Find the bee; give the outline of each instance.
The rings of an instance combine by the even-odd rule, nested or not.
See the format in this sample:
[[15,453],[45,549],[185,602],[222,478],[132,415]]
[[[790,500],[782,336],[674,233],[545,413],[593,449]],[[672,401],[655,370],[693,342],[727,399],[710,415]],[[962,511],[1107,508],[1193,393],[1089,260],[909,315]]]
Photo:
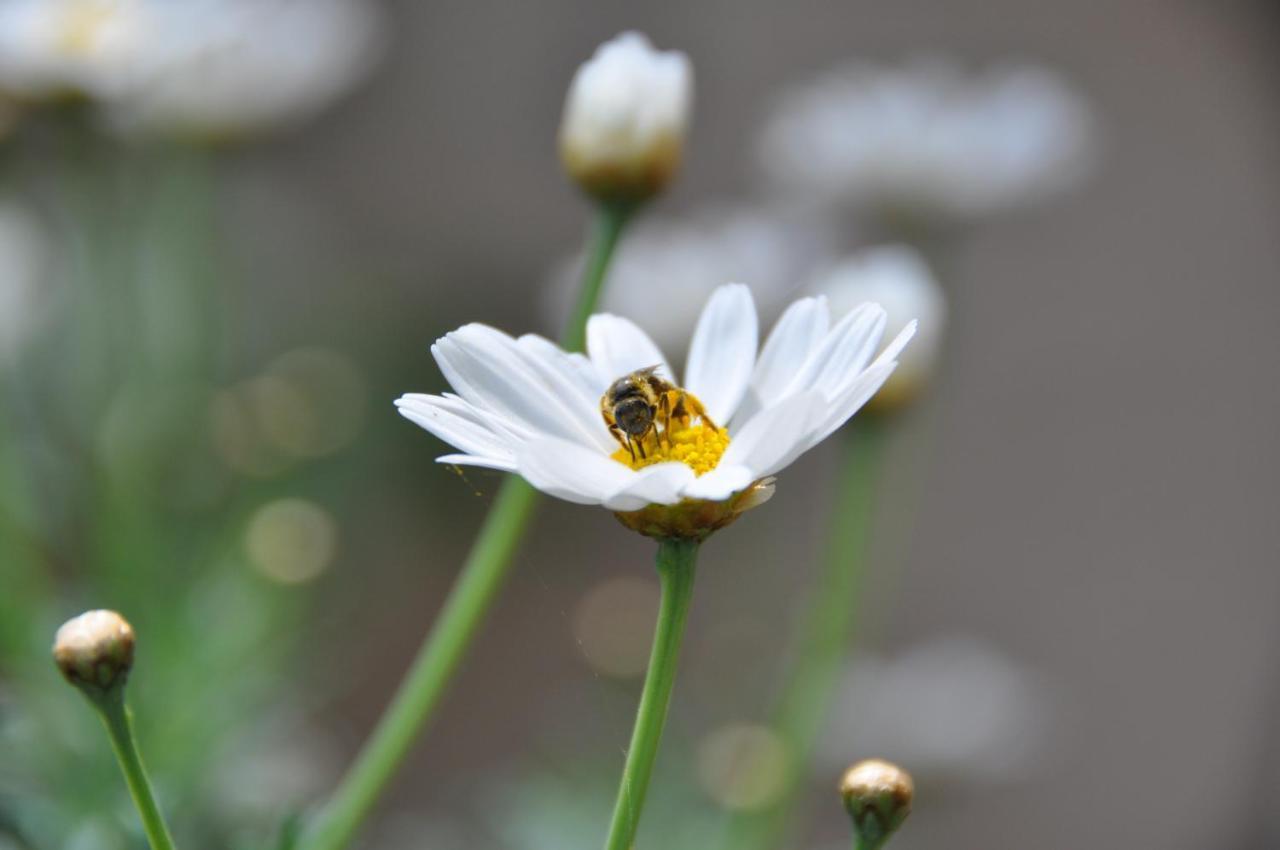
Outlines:
[[655,374],[659,366],[651,366],[633,372],[614,381],[601,398],[601,412],[605,423],[611,433],[630,454],[633,460],[646,457],[645,443],[650,434],[654,434],[660,424],[663,436],[670,432],[671,421],[687,422],[695,415],[712,428],[717,428],[697,398]]

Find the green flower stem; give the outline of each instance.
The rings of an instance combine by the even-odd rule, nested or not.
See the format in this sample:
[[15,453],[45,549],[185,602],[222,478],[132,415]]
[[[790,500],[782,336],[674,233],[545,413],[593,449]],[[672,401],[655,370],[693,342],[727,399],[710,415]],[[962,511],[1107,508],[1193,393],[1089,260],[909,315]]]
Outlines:
[[650,660],[605,850],[631,850],[633,845],[663,730],[676,675],[677,663],[692,596],[696,560],[699,544],[693,541],[667,540],[660,543],[656,561],[661,583],[661,601]]
[[853,850],[879,850],[886,845],[890,836],[886,836],[877,841],[866,838],[860,834],[855,834],[853,845]]
[[573,312],[561,338],[561,346],[568,351],[581,351],[585,349],[587,321],[596,308],[603,288],[606,272],[623,229],[636,208],[631,204],[602,204],[590,238],[591,247],[580,292]]
[[[308,850],[339,850],[349,845],[430,720],[505,580],[516,550],[525,533],[538,501],[538,492],[516,475],[505,479],[440,614],[387,710],[325,807],[320,812],[301,845]],[[573,316],[561,339],[566,350],[581,351],[585,340],[585,323],[598,302],[609,263],[631,209],[627,207],[602,205],[591,239],[590,256]]]
[[123,685],[117,685],[100,697],[91,697],[90,701],[99,712],[110,738],[112,746],[143,824],[149,843],[153,850],[174,850],[174,843],[154,795],[134,735],[131,713],[125,702]]
[[803,630],[798,641],[796,662],[775,709],[772,726],[790,755],[781,791],[769,805],[737,815],[730,821],[723,850],[770,850],[779,846],[787,831],[801,795],[807,770],[847,653],[857,611],[872,514],[872,499],[885,442],[884,425],[869,416],[847,428],[840,447],[844,455],[839,475],[837,504],[831,520],[832,532],[826,563],[801,620]]

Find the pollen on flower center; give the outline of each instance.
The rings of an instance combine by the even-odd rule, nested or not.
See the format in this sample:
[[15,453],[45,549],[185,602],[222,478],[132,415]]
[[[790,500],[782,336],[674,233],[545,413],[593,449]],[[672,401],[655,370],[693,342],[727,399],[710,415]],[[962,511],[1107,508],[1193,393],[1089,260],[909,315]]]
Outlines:
[[673,421],[670,433],[654,431],[644,442],[645,455],[641,457],[638,452],[634,460],[627,448],[621,448],[613,454],[612,458],[636,470],[661,462],[676,461],[686,464],[699,476],[716,468],[730,441],[727,429],[713,427],[702,421],[691,424],[680,424]]
[[601,398],[601,411],[605,424],[621,447],[611,457],[635,470],[659,463],[673,461],[684,463],[700,475],[716,468],[730,441],[728,431],[715,424],[698,397],[658,376],[656,366],[638,370],[615,380]]

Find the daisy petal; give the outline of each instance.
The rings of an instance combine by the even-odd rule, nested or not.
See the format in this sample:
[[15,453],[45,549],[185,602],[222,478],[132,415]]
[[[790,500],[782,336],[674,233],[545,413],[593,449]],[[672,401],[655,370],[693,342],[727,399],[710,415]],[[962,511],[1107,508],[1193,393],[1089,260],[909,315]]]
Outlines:
[[829,406],[819,390],[811,390],[789,399],[786,403],[774,405],[762,411],[745,424],[740,432],[734,436],[721,460],[721,465],[739,465],[749,468],[754,479],[775,473],[811,445],[805,441]]
[[750,382],[758,346],[758,321],[755,306],[749,289],[743,284],[727,284],[716,289],[703,311],[691,341],[684,387],[702,401],[712,419],[719,424],[727,423],[739,406]]
[[435,462],[448,465],[461,465],[485,468],[508,472],[516,472],[516,466],[514,460],[508,460],[465,454],[452,454],[438,457]]
[[509,442],[502,439],[489,428],[478,414],[467,415],[448,399],[423,395],[406,395],[397,400],[395,404],[400,414],[450,445],[469,454],[515,460]]
[[407,394],[404,398],[435,398],[438,405],[442,407],[483,425],[493,432],[497,437],[507,443],[514,443],[522,441],[528,433],[527,429],[499,414],[477,407],[454,393],[446,392],[437,397],[420,394]]
[[880,342],[886,318],[883,310],[878,304],[866,303],[852,310],[829,332],[823,342],[810,356],[791,382],[786,394],[802,392],[812,388],[821,388],[828,398],[835,398],[865,367]]
[[635,473],[627,467],[593,449],[571,441],[550,437],[540,437],[529,441],[520,447],[517,453],[518,472],[533,486],[553,496],[581,504],[600,504],[607,497],[626,486]]
[[864,304],[850,312],[844,332],[825,364],[817,373],[814,386],[822,387],[827,398],[835,398],[865,369],[879,346],[887,320],[887,313],[877,304]]
[[798,300],[787,309],[778,321],[763,347],[746,395],[735,415],[736,420],[743,423],[766,405],[782,399],[782,393],[810,356],[821,344],[829,329],[829,313],[825,297],[819,296]]
[[880,388],[897,367],[898,363],[894,358],[900,353],[915,334],[918,323],[912,321],[904,328],[867,369],[848,385],[833,402],[826,415],[807,440],[808,446],[815,445],[840,427],[860,409]]
[[525,334],[517,339],[517,345],[527,354],[572,375],[580,391],[589,399],[597,401],[606,388],[607,382],[600,376],[588,357],[582,353],[565,351],[552,341],[536,334]]
[[898,356],[915,335],[918,328],[918,320],[911,320],[903,329],[877,357],[873,365],[877,365],[892,360],[896,360]]
[[609,509],[626,511],[639,509],[648,504],[674,504],[680,501],[682,491],[695,477],[692,469],[683,463],[671,462],[653,465],[633,474],[624,486],[604,500],[604,506]]
[[673,379],[673,374],[668,363],[656,345],[645,332],[630,320],[609,314],[597,314],[590,317],[587,328],[587,348],[590,359],[607,386],[611,382],[636,370],[658,365],[663,378]]
[[463,398],[477,407],[498,412],[517,425],[529,436],[547,434],[596,445],[588,423],[572,411],[526,360],[512,338],[490,327],[474,324],[465,326],[447,335],[433,346],[433,352],[450,382]]
[[896,361],[878,362],[859,375],[841,395],[832,401],[820,419],[813,423],[814,428],[805,440],[805,446],[801,453],[820,442],[848,421],[879,389],[893,372],[897,365]]
[[744,489],[752,483],[756,477],[745,465],[726,465],[721,463],[717,468],[695,479],[683,489],[682,494],[685,498],[723,501],[735,493]]
[[592,438],[600,449],[610,452],[616,449],[616,443],[609,433],[600,413],[600,399],[603,389],[588,389],[583,379],[588,375],[581,367],[585,366],[594,376],[594,369],[583,355],[576,355],[581,362],[575,362],[574,355],[568,354],[549,341],[533,335],[527,335],[516,341],[517,347],[529,366],[536,372],[556,398],[579,420],[581,429]]

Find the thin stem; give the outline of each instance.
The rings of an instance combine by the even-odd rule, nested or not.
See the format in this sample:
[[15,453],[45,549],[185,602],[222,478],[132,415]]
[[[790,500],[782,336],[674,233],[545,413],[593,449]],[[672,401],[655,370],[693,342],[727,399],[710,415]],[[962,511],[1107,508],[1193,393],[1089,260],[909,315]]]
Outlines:
[[[309,831],[302,846],[310,850],[340,850],[348,845],[377,803],[430,720],[507,577],[516,550],[525,533],[537,503],[537,492],[520,477],[512,476],[503,482],[448,598],[387,710]],[[586,322],[598,302],[608,265],[630,212],[627,208],[603,205],[593,232],[589,258],[576,310],[562,337],[562,345],[571,352],[583,349]]]
[[596,308],[602,291],[606,272],[623,229],[634,211],[633,205],[617,204],[602,204],[590,238],[591,246],[577,303],[561,338],[562,347],[570,351],[582,351],[585,347],[586,328],[587,320]]
[[873,503],[872,496],[884,447],[884,426],[869,418],[850,427],[843,440],[836,509],[831,519],[832,530],[825,569],[815,586],[801,618],[803,631],[798,641],[796,663],[774,711],[772,726],[790,755],[780,793],[768,806],[737,815],[729,824],[723,850],[767,850],[780,844],[795,812],[811,757],[827,716],[828,707],[848,651],[858,607]]
[[111,740],[112,746],[143,824],[144,830],[153,850],[173,850],[174,844],[168,828],[153,793],[134,735],[131,712],[126,705],[122,686],[117,686],[101,697],[90,700],[98,710]]
[[651,656],[607,840],[605,850],[631,850],[640,819],[664,727],[676,674],[679,652],[691,602],[698,546],[697,542],[668,540],[660,543],[656,562],[661,582],[661,599]]

